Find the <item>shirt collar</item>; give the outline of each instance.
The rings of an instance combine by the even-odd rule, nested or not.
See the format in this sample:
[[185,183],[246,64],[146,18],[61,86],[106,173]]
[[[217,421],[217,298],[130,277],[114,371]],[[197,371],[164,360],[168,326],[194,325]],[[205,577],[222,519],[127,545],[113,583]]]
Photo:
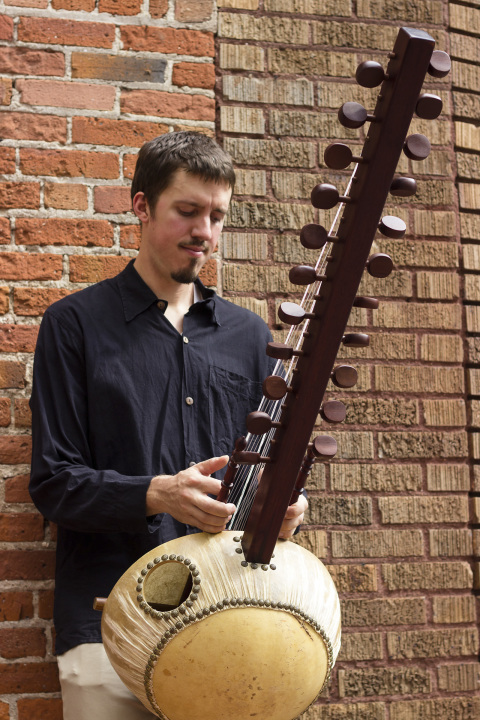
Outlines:
[[[143,280],[134,267],[134,261],[133,259],[120,274],[116,278],[118,285],[121,298],[126,322],[129,322],[146,310],[152,305],[157,303],[159,299]],[[214,291],[205,287],[201,281],[197,279],[195,282],[198,292],[202,299],[191,306],[191,310],[195,312],[201,310],[207,310],[211,312],[212,318],[217,325],[221,324],[219,318],[219,307],[217,295]]]

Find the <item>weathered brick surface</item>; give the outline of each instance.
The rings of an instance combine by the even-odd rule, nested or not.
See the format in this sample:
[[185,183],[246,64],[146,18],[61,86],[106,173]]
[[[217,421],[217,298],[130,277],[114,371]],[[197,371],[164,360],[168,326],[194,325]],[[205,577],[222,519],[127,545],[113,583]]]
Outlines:
[[339,693],[341,697],[392,695],[427,693],[431,690],[431,678],[429,672],[418,667],[411,667],[407,668],[384,668],[368,670],[339,670]]

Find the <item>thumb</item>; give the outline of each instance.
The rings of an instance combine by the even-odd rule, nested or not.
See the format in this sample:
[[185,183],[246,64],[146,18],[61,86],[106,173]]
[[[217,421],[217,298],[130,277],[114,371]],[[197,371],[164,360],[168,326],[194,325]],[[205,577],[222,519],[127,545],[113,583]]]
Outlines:
[[211,458],[196,464],[195,468],[196,467],[203,475],[208,476],[224,467],[228,463],[229,459],[229,455],[223,455],[225,456]]

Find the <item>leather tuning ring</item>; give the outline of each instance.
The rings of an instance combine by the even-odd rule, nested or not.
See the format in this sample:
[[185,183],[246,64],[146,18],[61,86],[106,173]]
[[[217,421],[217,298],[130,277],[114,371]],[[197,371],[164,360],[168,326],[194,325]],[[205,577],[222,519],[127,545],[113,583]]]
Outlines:
[[360,103],[354,102],[345,102],[338,111],[338,118],[343,127],[353,129],[361,128],[367,120],[373,121],[374,116],[368,114],[365,108]]
[[345,346],[350,347],[368,347],[370,339],[368,335],[363,333],[349,333],[344,335],[342,341]]
[[246,426],[249,433],[257,435],[261,435],[265,434],[275,427],[277,427],[281,424],[278,422],[274,422],[268,414],[260,411],[255,411],[246,416]]
[[436,119],[440,114],[443,107],[443,103],[440,97],[436,95],[428,93],[425,93],[420,95],[417,101],[415,112],[417,116],[423,119]]
[[247,451],[241,451],[232,455],[235,464],[249,464],[253,465],[270,462],[270,458],[261,456],[261,454],[257,452]]
[[431,147],[430,143],[427,137],[421,134],[413,134],[406,139],[403,150],[405,155],[411,160],[420,161],[426,159],[430,153]]
[[311,202],[314,207],[320,209],[331,209],[339,202],[350,202],[350,198],[345,196],[341,196],[335,186],[326,183],[322,183],[314,187],[311,193]]
[[406,232],[406,223],[401,219],[395,216],[384,216],[381,220],[379,224],[379,231],[385,236],[391,238],[398,239],[403,238]]
[[327,435],[321,435],[314,438],[311,445],[309,446],[316,459],[330,459],[334,457],[338,448],[336,440],[332,437]]
[[357,296],[353,302],[353,306],[361,308],[374,310],[378,309],[379,305],[379,300],[371,297]]
[[278,317],[283,322],[292,325],[299,325],[304,319],[313,317],[312,313],[307,313],[303,308],[295,303],[289,302],[283,302],[278,309]]
[[402,177],[394,178],[390,187],[390,194],[394,196],[407,197],[415,195],[417,189],[417,185],[416,180],[412,178]]
[[393,269],[393,261],[389,255],[382,253],[376,253],[371,255],[367,262],[367,269],[370,275],[377,278],[384,278],[390,275]]
[[358,84],[363,87],[372,88],[379,86],[386,77],[384,69],[382,65],[375,61],[363,61],[357,68],[355,76]]
[[298,265],[290,269],[289,274],[289,279],[292,284],[300,285],[302,286],[311,284],[318,281],[322,281],[327,278],[323,275],[319,275],[313,267],[305,265]]
[[330,400],[325,403],[320,410],[320,414],[322,419],[330,423],[340,423],[344,421],[346,416],[346,408],[344,404],[340,401],[336,400]]
[[451,60],[449,56],[446,52],[438,50],[434,50],[432,55],[428,69],[428,72],[432,77],[441,78],[445,77],[450,71],[451,67]]
[[328,232],[323,226],[312,223],[303,226],[300,232],[300,241],[303,246],[308,249],[314,249],[316,250],[321,248],[326,244],[329,239]]
[[345,169],[353,161],[360,163],[365,160],[359,156],[354,156],[350,148],[345,143],[332,143],[325,149],[324,156],[324,160],[327,166],[331,169]]
[[266,398],[273,401],[281,400],[289,390],[289,388],[286,382],[281,376],[271,375],[264,380],[262,386],[263,393]]
[[338,387],[343,388],[351,388],[357,383],[358,379],[358,374],[357,370],[353,367],[348,365],[338,365],[334,370],[331,377],[333,384]]

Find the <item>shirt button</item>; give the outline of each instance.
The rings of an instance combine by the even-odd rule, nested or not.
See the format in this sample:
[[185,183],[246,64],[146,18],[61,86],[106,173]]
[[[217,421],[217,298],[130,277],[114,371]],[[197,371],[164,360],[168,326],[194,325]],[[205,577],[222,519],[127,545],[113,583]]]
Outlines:
[[192,397],[188,396],[185,400],[186,404],[191,406],[192,404],[193,406],[194,401]]
[[190,463],[189,461],[189,467],[194,467],[192,466],[196,465],[195,461],[191,461]]
[[190,343],[189,342],[189,341],[188,337],[184,336],[183,338],[183,342],[186,344]]
[[160,299],[157,303],[157,306],[159,310],[164,311],[166,307],[166,305],[165,301],[161,300]]

